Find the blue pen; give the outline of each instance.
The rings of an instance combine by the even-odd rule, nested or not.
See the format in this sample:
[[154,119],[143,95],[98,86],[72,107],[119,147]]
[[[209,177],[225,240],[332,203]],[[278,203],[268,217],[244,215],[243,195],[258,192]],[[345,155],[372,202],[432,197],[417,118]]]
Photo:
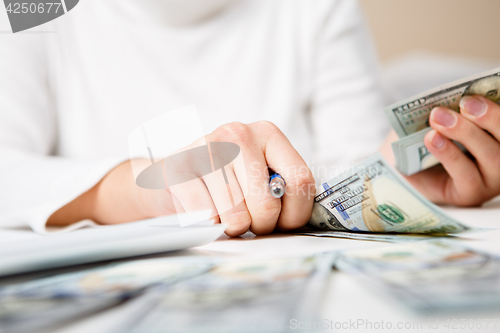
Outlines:
[[285,191],[285,182],[281,175],[280,174],[275,172],[271,169],[269,167],[269,187],[271,195],[276,198],[280,198],[284,195]]

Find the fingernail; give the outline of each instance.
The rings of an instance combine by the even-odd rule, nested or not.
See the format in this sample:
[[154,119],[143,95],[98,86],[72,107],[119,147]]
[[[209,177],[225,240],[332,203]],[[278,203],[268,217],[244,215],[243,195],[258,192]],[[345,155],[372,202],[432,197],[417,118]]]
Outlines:
[[487,110],[487,106],[484,102],[477,98],[469,96],[463,96],[460,102],[460,109],[465,111],[469,114],[477,117],[483,115]]
[[432,144],[434,146],[439,149],[443,147],[444,146],[446,142],[443,136],[438,133],[439,132],[434,131],[434,133],[430,139],[430,141]]
[[457,120],[457,118],[454,112],[452,111],[447,111],[443,109],[439,108],[437,108],[432,111],[432,116],[434,121],[439,124],[445,127],[452,127],[456,124]]

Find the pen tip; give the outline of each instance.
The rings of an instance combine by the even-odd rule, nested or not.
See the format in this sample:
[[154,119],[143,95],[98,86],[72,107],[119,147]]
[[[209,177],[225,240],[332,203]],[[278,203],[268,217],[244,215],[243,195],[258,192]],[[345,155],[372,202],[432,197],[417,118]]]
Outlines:
[[278,198],[282,197],[283,193],[282,188],[279,186],[273,186],[271,189],[271,193],[273,197]]

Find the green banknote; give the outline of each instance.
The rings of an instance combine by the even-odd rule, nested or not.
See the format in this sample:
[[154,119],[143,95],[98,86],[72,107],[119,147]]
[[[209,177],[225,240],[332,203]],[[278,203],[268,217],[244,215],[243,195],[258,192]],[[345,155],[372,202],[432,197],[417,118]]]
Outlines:
[[395,156],[396,164],[396,169],[404,175],[411,175],[440,163],[427,149],[423,141],[425,136],[432,128],[428,128],[412,134],[392,143],[392,148]]
[[262,258],[189,257],[150,259],[110,265],[100,268],[48,277],[24,283],[7,286],[0,289],[0,332],[20,333],[49,331],[76,320],[126,302],[135,309],[112,325],[113,332],[251,332],[287,332],[292,318],[311,319],[316,317],[316,310],[324,292],[336,254],[319,254],[314,256]]
[[385,289],[396,297],[400,301],[418,311],[427,312],[486,309],[500,306],[500,258],[486,253],[482,253],[468,248],[459,243],[446,240],[434,240],[428,241],[400,244],[383,247],[359,250],[346,251],[339,255],[335,265],[338,269],[355,275],[361,278],[368,287]]
[[[424,143],[424,137],[432,128],[427,128],[425,129],[402,138],[392,143],[392,148],[395,156],[396,164],[396,169],[403,174],[408,176],[429,168],[440,163],[428,150]],[[458,142],[454,142],[463,152],[467,152],[464,146]]]
[[[384,108],[385,113],[400,139],[392,144],[393,151],[396,159],[396,169],[407,176],[439,164],[438,160],[426,149],[423,139],[426,133],[430,130],[429,119],[432,109],[439,106],[446,107],[458,112],[460,100],[464,96],[481,95],[495,102],[500,102],[500,67],[492,70],[446,84],[396,103]],[[455,142],[461,150],[466,151],[463,146]]]
[[322,298],[334,259],[333,253],[303,257],[287,258],[239,258],[218,263],[215,267],[205,274],[176,284],[167,288],[156,289],[145,302],[149,303],[144,313],[138,313],[138,318],[131,318],[130,323],[125,323],[122,332],[134,333],[195,332],[209,333],[258,332],[290,332],[290,319],[312,320],[317,319],[317,307]]
[[194,258],[166,259],[161,258],[136,261],[109,265],[99,268],[53,276],[0,288],[0,332],[38,332],[104,310],[143,293],[146,289],[158,285],[169,285],[203,273],[211,267],[212,263]]
[[439,234],[453,234],[472,230],[472,228],[450,217],[439,208],[423,197],[386,162],[380,154],[376,154],[322,185],[322,190],[315,198],[312,215],[309,224],[315,227],[322,229],[345,231],[390,233],[416,233]]
[[492,70],[446,84],[396,103],[384,108],[384,111],[394,129],[400,138],[412,134],[429,127],[429,117],[432,110],[435,107],[441,106],[449,108],[458,112],[461,98],[468,95],[481,95],[495,102],[500,102],[500,67]]

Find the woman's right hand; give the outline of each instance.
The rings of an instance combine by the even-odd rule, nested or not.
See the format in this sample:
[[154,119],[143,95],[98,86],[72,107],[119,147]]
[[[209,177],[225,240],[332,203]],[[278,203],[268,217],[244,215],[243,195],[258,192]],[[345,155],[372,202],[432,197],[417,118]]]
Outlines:
[[[225,232],[230,236],[238,236],[249,230],[256,234],[270,233],[277,227],[281,229],[293,229],[305,225],[310,218],[315,192],[315,181],[309,168],[281,131],[273,123],[262,121],[250,124],[230,123],[220,127],[186,149],[199,146],[205,142],[230,142],[239,145],[242,163],[230,163],[225,168],[228,183],[202,178],[189,182],[186,186],[178,185],[174,187],[160,190],[142,189],[136,185],[130,162],[122,163],[105,176],[95,187],[52,215],[49,224],[66,224],[89,218],[101,224],[113,224],[201,209],[211,209],[217,222],[229,224]],[[286,191],[281,199],[274,198],[269,191],[269,180],[268,167],[281,174],[286,182]],[[149,160],[134,160],[134,168],[141,164],[145,168],[151,164]],[[234,205],[229,209],[223,208],[230,198],[228,194],[228,184]],[[189,165],[181,166],[179,172],[189,172]]]

